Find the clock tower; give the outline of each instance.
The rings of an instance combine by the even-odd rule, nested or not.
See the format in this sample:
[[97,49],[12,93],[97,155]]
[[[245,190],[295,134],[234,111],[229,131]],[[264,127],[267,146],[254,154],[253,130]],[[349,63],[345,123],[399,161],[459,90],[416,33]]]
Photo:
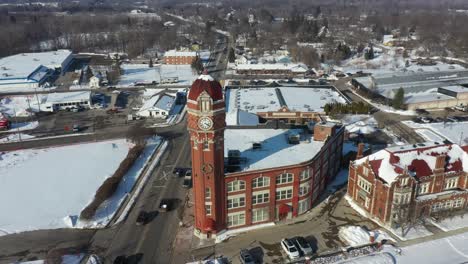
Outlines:
[[225,104],[221,85],[205,72],[193,83],[188,95],[187,107],[188,109],[188,128],[190,136],[192,160],[193,194],[195,210],[194,209],[195,225],[195,235],[201,238],[214,238],[218,233],[226,228],[226,203],[224,177],[224,144],[225,116]]

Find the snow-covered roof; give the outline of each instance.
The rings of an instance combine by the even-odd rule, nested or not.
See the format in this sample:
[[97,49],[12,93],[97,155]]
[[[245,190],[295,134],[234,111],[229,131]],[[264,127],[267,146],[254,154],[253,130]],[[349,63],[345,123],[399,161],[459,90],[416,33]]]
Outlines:
[[68,102],[85,101],[89,101],[91,97],[91,92],[87,91],[77,91],[79,92],[75,92],[55,93],[49,93],[47,96],[46,103],[63,103]]
[[164,56],[166,57],[168,56],[189,57],[193,57],[197,56],[197,52],[191,51],[184,51],[170,50],[166,52],[165,52]]
[[40,67],[41,65],[52,69],[61,67],[63,62],[73,53],[69,50],[59,50],[55,51],[34,53],[26,53],[18,54],[6,57],[0,59],[0,79],[25,79]]
[[[302,133],[302,130],[298,129],[226,129],[224,136],[225,148],[224,148],[226,158],[229,150],[239,150],[242,158],[246,158],[246,162],[241,164],[241,171],[248,171],[293,165],[311,160],[321,149],[325,142],[314,141],[311,135]],[[297,134],[301,134],[301,142],[298,144],[288,144],[288,136],[290,133]],[[253,151],[253,143],[261,143],[261,148]]]
[[458,71],[450,71],[428,72],[419,73],[411,72],[402,73],[380,74],[375,75],[355,78],[355,80],[370,89],[376,89],[377,92],[383,96],[388,97],[392,97],[394,91],[400,88],[404,89],[406,93],[413,93],[424,92],[435,88],[460,85],[468,83],[468,71],[464,70],[460,70]]
[[452,85],[448,86],[440,87],[440,89],[445,90],[446,90],[458,93],[463,93],[468,92],[468,88],[464,86],[458,85]]
[[275,64],[240,64],[236,66],[237,71],[238,70],[289,70],[293,72],[300,72],[302,73],[307,71],[307,66],[306,66],[302,64],[287,64],[277,63]]
[[414,103],[430,102],[434,101],[438,101],[449,100],[454,99],[454,97],[439,93],[437,91],[431,91],[419,93],[409,94],[405,96],[405,103],[409,104]]
[[144,102],[143,106],[140,108],[139,112],[150,110],[160,109],[161,110],[170,111],[175,101],[175,97],[165,94],[157,94],[152,97]]
[[242,110],[240,110],[236,108],[231,111],[226,113],[226,124],[229,126],[257,126],[259,123],[259,117],[255,114]]
[[388,183],[392,183],[396,178],[406,170],[411,174],[417,177],[431,176],[436,165],[436,158],[440,155],[447,155],[447,160],[445,166],[445,171],[461,171],[468,172],[468,146],[462,147],[456,144],[449,144],[445,145],[435,142],[428,142],[423,144],[391,147],[377,152],[361,159],[355,161],[355,164],[360,165],[368,160],[375,174]]
[[328,103],[335,102],[346,103],[345,99],[332,89],[288,86],[275,88],[270,87],[234,89],[230,88],[226,90],[226,94],[227,112],[228,112],[236,108],[252,113],[274,111],[278,111],[283,106],[287,106],[290,111],[313,112],[323,112],[324,105]]

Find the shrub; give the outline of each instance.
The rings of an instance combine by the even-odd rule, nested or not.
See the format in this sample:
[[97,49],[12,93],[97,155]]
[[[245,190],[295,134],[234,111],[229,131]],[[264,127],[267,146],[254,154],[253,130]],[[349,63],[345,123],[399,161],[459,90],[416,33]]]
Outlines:
[[118,168],[111,177],[107,178],[101,185],[96,192],[93,201],[89,204],[81,211],[80,216],[81,219],[89,220],[94,216],[96,211],[103,202],[108,199],[114,194],[117,189],[119,184],[125,175],[129,170],[135,161],[140,155],[143,151],[145,146],[143,145],[136,145],[131,148],[126,157],[120,164]]

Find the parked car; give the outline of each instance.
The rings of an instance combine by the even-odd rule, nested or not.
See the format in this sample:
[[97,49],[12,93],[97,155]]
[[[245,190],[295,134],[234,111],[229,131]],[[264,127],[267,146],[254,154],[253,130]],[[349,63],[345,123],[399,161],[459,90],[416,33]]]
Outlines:
[[255,262],[249,251],[246,249],[241,249],[240,252],[240,260],[242,264],[255,264]]
[[81,131],[81,127],[79,125],[75,124],[74,124],[72,128],[72,132],[80,132]]
[[140,211],[140,213],[138,215],[136,222],[137,225],[146,225],[144,224],[148,223],[149,217],[149,213],[148,213],[145,211]]
[[185,173],[183,184],[183,187],[188,188],[190,188],[192,184],[192,172],[191,170],[187,170]]
[[303,237],[299,236],[295,237],[294,236],[293,240],[297,248],[301,251],[303,255],[309,255],[313,254],[313,250],[311,246],[307,240]]
[[446,120],[448,122],[458,122],[458,120],[454,117],[447,117]]
[[416,111],[415,109],[416,113],[420,115],[426,114],[430,113],[426,110],[424,109],[416,109]]
[[158,210],[160,212],[167,212],[171,210],[171,200],[169,199],[162,199],[159,205]]
[[126,256],[122,255],[121,255],[119,256],[118,256],[114,259],[113,264],[126,264],[127,260],[126,261]]
[[429,117],[422,117],[421,120],[423,123],[432,123],[433,121],[433,119]]
[[444,119],[440,117],[436,117],[434,120],[436,121],[434,122],[439,122],[439,123],[444,121]]
[[185,168],[177,167],[176,166],[173,170],[173,174],[179,177],[183,175],[184,175],[184,174],[186,170]]
[[281,246],[289,258],[294,259],[299,258],[300,256],[299,251],[292,241],[289,239],[286,238],[281,240]]

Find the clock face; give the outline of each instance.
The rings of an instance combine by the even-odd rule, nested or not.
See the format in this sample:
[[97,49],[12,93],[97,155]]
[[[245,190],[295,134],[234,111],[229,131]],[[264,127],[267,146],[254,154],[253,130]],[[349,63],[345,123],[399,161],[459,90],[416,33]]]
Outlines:
[[211,129],[213,125],[213,121],[208,117],[201,117],[198,121],[198,125],[200,129],[205,130]]

